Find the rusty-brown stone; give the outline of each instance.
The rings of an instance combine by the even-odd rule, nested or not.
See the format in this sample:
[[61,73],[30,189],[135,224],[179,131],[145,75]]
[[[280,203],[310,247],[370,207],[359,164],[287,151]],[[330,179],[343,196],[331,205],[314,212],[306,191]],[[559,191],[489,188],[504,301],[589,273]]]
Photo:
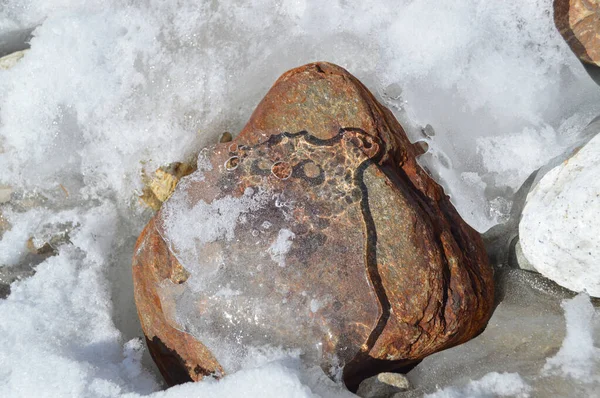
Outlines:
[[[219,351],[211,352],[212,341],[202,341],[209,323],[217,340],[236,346],[232,336],[249,344],[270,343],[287,347],[321,347],[306,358],[319,362],[327,372],[337,360],[344,366],[344,381],[354,390],[363,379],[383,371],[406,369],[428,355],[467,341],[482,331],[491,315],[493,302],[492,272],[479,234],[462,220],[443,191],[415,162],[420,149],[412,145],[394,116],[354,77],[341,67],[326,63],[314,63],[286,72],[271,88],[235,141],[218,144],[204,153],[206,165],[177,187],[174,195],[150,221],[138,239],[133,262],[135,297],[141,322],[153,358],[169,384],[201,379],[205,374],[226,374]],[[190,209],[228,198],[249,201],[262,197],[235,227],[235,238],[204,239],[200,258],[194,259],[195,246],[187,247],[172,236],[172,222],[178,203],[186,203]],[[253,323],[241,316],[227,326],[222,313],[244,310],[254,317]],[[271,244],[283,234],[292,240],[284,257]],[[210,288],[226,286],[242,294],[222,299]],[[255,302],[269,310],[265,314],[242,306]],[[281,315],[287,322],[271,321]],[[255,331],[245,336],[244,326]]]
[[600,66],[600,0],[554,0],[554,15],[555,25],[574,53],[585,63]]

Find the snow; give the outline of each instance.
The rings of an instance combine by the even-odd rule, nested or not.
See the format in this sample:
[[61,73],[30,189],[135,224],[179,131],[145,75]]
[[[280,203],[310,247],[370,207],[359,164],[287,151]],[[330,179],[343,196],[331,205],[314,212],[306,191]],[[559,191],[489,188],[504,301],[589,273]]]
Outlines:
[[545,373],[550,373],[558,371],[565,375],[584,382],[591,383],[595,382],[600,383],[600,349],[594,345],[593,328],[594,317],[597,317],[596,313],[586,294],[581,294],[571,300],[563,302],[562,305],[565,311],[566,325],[566,335],[562,346],[558,352],[554,357],[548,359],[544,368]]
[[[241,396],[251,398],[278,398],[282,397],[303,398],[329,397],[334,398],[351,398],[356,396],[340,389],[332,382],[313,372],[301,373],[298,359],[272,362],[260,368],[251,368],[245,369],[225,378],[221,381],[210,380],[200,383],[192,383],[176,386],[166,391],[157,392],[148,396],[150,398],[172,398],[189,397],[216,398]],[[136,398],[140,395],[124,394],[122,398]],[[316,386],[311,389],[308,385]]]
[[[69,191],[82,189],[80,177],[95,185],[105,185],[124,195],[132,185],[139,187],[140,161],[149,169],[190,156],[225,130],[238,131],[273,80],[286,69],[320,58],[343,65],[368,84],[405,123],[413,139],[421,139],[421,127],[429,124],[437,134],[426,139],[431,151],[421,160],[444,184],[463,216],[478,230],[487,230],[499,217],[489,210],[491,200],[515,190],[529,173],[574,139],[567,128],[581,129],[594,115],[600,94],[554,28],[549,14],[551,0],[509,1],[500,4],[471,0],[457,5],[450,1],[374,1],[367,6],[336,1],[323,5],[302,1],[283,1],[274,9],[268,1],[232,1],[211,5],[180,0],[177,7],[151,0],[127,6],[114,2],[52,2],[8,0],[0,16],[0,33],[36,27],[31,49],[20,63],[0,78],[2,97],[0,116],[4,131],[21,131],[20,135],[4,133],[4,145],[17,154],[0,162],[8,179],[32,186],[48,188],[61,182]],[[477,173],[487,184],[486,188],[465,184],[460,173]],[[486,161],[490,151],[495,159],[510,159],[512,163]],[[510,156],[515,152],[530,149],[530,156]],[[508,135],[512,141],[499,144]],[[28,160],[29,168],[18,167]]]
[[82,247],[68,245],[60,249],[58,255],[47,260],[38,266],[36,275],[24,282],[13,284],[11,295],[0,303],[0,315],[3,321],[0,327],[0,333],[3,337],[2,354],[0,358],[0,396],[10,397],[53,396],[108,396],[100,391],[116,392],[112,396],[128,392],[147,394],[157,389],[159,385],[147,371],[135,371],[140,365],[135,353],[130,352],[134,343],[128,343],[124,353],[121,333],[116,329],[111,318],[112,308],[108,286],[100,263],[86,257]]
[[524,255],[536,270],[561,285],[575,291],[586,291],[593,296],[600,297],[600,242],[597,229],[600,222],[600,181],[597,177],[600,170],[600,135],[596,135],[574,155],[546,173],[528,195],[519,227],[520,244]]
[[267,250],[270,255],[271,259],[277,263],[280,267],[285,267],[285,255],[288,253],[292,246],[292,241],[295,237],[294,233],[288,229],[282,227],[279,231],[276,239]]
[[[131,289],[130,261],[135,240],[152,213],[137,202],[143,175],[171,162],[190,160],[207,144],[215,143],[222,131],[238,132],[273,81],[287,69],[319,59],[343,65],[364,82],[402,121],[411,139],[425,141],[430,150],[419,160],[444,186],[462,215],[479,232],[507,218],[513,193],[531,172],[580,139],[579,132],[595,116],[600,102],[600,92],[553,27],[550,0],[504,1],[377,0],[369,2],[281,0],[201,2],[188,0],[131,2],[86,0],[80,1],[4,0],[0,2],[0,56],[25,48],[24,38],[32,31],[31,48],[8,69],[0,69],[0,268],[9,273],[35,266],[35,276],[17,275],[9,296],[0,300],[0,396],[170,397],[193,396],[351,396],[317,369],[305,369],[295,353],[249,350],[239,371],[219,382],[211,380],[164,390],[143,346]],[[562,336],[547,329],[561,330],[563,320],[556,294],[542,295],[530,283],[522,283],[498,308],[488,330],[478,339],[427,359],[411,375],[416,394],[435,393],[437,384],[450,394],[488,395],[511,391],[552,396],[590,396],[598,373],[562,373],[572,368],[573,348],[549,360],[548,374],[540,378],[541,367],[559,350]],[[580,298],[565,307],[572,342],[579,339],[588,361],[598,344],[597,316],[590,318],[590,303]],[[227,205],[238,210],[226,215],[203,239],[227,238],[231,222],[242,222],[245,211],[262,203],[255,192]],[[30,237],[39,244],[51,239],[55,255],[32,262],[26,247]],[[234,301],[242,289],[224,284],[213,293]],[[328,297],[308,297],[308,311],[319,310]],[[197,246],[190,244],[177,253],[189,265]],[[528,341],[517,353],[512,335]],[[200,205],[215,212],[222,203]],[[273,243],[280,228],[270,228]],[[572,320],[576,313],[588,316],[581,321]],[[200,170],[207,166],[200,155]]]
[[487,374],[481,379],[471,382],[466,386],[462,388],[450,387],[432,394],[425,395],[425,398],[464,398],[492,396],[497,397],[511,397],[524,398],[528,397],[531,387],[525,383],[519,375],[515,373],[504,373],[500,374],[496,372],[492,372]]

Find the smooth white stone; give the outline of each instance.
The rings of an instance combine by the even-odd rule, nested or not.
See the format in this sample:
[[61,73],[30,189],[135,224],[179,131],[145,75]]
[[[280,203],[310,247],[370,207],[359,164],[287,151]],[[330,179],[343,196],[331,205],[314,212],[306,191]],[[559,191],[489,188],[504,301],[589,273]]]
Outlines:
[[544,175],[528,196],[519,227],[520,244],[525,257],[537,271],[560,285],[577,292],[586,291],[593,296],[600,297],[600,135],[596,135],[576,153]]

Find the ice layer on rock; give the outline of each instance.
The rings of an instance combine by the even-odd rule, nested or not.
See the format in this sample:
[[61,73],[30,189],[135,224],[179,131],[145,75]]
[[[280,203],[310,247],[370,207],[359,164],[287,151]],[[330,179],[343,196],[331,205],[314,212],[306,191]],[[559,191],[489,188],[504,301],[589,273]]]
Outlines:
[[[362,342],[366,342],[377,321],[379,304],[369,281],[364,261],[365,239],[361,190],[355,177],[357,167],[370,159],[347,138],[355,132],[341,133],[330,140],[318,140],[307,132],[279,134],[251,147],[240,144],[220,145],[208,151],[213,167],[189,175],[159,212],[158,231],[189,276],[177,284],[167,279],[160,285],[161,306],[172,325],[191,334],[208,348],[228,374],[239,370],[252,350],[274,347],[301,351],[304,361],[320,364],[335,377],[340,367],[354,358]],[[295,172],[283,175],[276,167],[283,163]],[[339,145],[346,149],[336,152]]]

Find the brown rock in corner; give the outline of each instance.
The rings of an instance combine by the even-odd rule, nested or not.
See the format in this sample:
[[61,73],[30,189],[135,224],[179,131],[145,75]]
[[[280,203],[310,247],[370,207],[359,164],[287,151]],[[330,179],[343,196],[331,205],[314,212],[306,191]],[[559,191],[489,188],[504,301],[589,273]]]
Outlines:
[[[353,390],[364,379],[381,372],[409,368],[428,355],[467,341],[482,331],[491,315],[493,300],[492,272],[479,234],[461,219],[441,188],[415,162],[420,149],[411,144],[397,121],[356,78],[340,67],[326,63],[314,63],[286,72],[273,86],[236,139],[207,150],[200,170],[184,180],[139,236],[133,261],[135,300],[152,356],[169,384],[198,379],[211,372],[220,375],[231,370],[229,354],[244,345],[297,347],[327,371],[337,364],[344,365],[344,381]],[[203,208],[217,205],[221,199],[246,204],[249,209],[235,226],[234,234],[206,235],[191,244],[179,234],[186,223]],[[196,226],[198,234],[207,234],[202,224]],[[218,210],[212,215],[217,218],[228,211]],[[180,213],[183,205],[190,213]]]
[[600,0],[554,0],[554,15],[555,25],[574,53],[585,63],[600,66]]

